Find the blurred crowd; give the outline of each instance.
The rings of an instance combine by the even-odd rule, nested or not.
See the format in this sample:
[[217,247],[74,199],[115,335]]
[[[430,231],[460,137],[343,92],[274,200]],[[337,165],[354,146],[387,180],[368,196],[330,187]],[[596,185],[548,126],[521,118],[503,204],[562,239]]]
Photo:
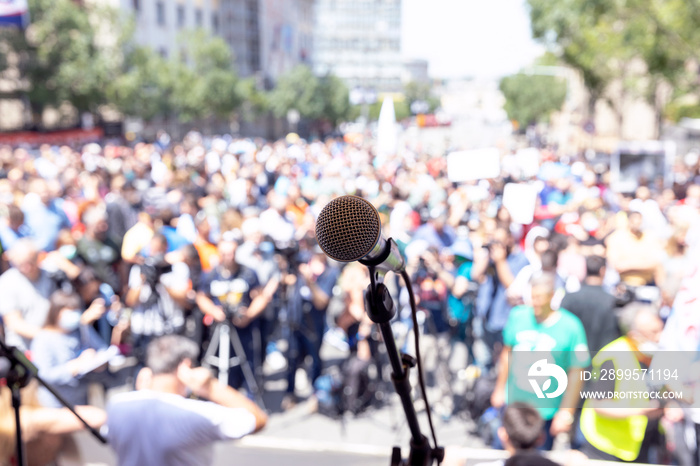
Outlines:
[[[203,136],[192,131],[179,143],[162,134],[152,143],[87,145],[83,147],[0,147],[0,244],[3,250],[0,283],[0,313],[6,342],[28,353],[42,377],[74,405],[88,405],[89,386],[137,386],[139,369],[149,368],[149,350],[163,336],[179,335],[197,347],[176,361],[212,367],[215,375],[263,406],[264,365],[283,358],[287,382],[283,410],[298,404],[297,369],[305,367],[319,409],[359,412],[378,398],[384,365],[379,337],[365,314],[363,292],[369,281],[364,268],[356,263],[340,264],[327,258],[316,244],[314,228],[319,211],[337,195],[353,194],[369,200],[380,212],[385,236],[394,238],[404,255],[418,302],[432,385],[443,421],[463,412],[486,427],[480,430],[494,446],[504,447],[496,432],[503,407],[507,405],[508,355],[515,350],[577,351],[583,356],[566,362],[565,369],[584,369],[596,364],[595,353],[609,345],[630,345],[644,366],[651,351],[662,348],[697,352],[700,345],[686,330],[697,327],[698,249],[700,210],[700,162],[692,156],[673,165],[670,186],[662,178],[641,180],[635,192],[621,193],[611,189],[608,165],[540,148],[537,174],[521,168],[513,150],[501,154],[501,177],[453,183],[444,154],[434,156],[403,147],[396,156],[375,157],[371,147],[338,139],[308,143],[294,135],[276,142]],[[604,409],[597,410],[593,419],[581,419],[575,402],[541,411],[545,449],[562,435],[592,458],[698,464],[697,444],[687,439],[700,433],[698,411],[648,405],[628,414],[614,430],[619,448],[601,441]],[[538,194],[531,224],[518,224],[503,203],[504,187],[510,183],[532,185]],[[405,285],[393,279],[389,285],[399,306],[395,332],[404,338],[411,326]],[[320,354],[325,341],[348,350],[339,375],[332,378]],[[62,405],[49,393],[39,388],[36,398],[43,407],[58,409]],[[458,374],[449,366],[457,347],[467,355]],[[179,375],[182,386],[201,388],[190,375]],[[261,427],[259,412],[255,416],[241,435]],[[645,419],[641,434],[625,419]],[[472,385],[457,389],[464,373]],[[130,356],[136,365],[123,363]]]

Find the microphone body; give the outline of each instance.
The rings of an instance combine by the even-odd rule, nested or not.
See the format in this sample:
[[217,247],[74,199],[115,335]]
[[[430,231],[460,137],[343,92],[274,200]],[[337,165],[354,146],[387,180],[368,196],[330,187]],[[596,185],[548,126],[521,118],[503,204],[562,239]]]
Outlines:
[[373,205],[364,199],[356,196],[347,195],[336,198],[323,208],[318,217],[316,229],[316,235],[319,245],[326,255],[337,261],[343,262],[358,261],[364,265],[386,272],[401,273],[405,268],[404,260],[396,243],[391,238],[387,239],[382,235],[380,217]]

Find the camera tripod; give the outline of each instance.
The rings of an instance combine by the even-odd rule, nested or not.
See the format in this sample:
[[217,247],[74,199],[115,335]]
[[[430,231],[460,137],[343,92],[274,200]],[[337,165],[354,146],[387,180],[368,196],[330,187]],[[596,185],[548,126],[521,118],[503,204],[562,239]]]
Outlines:
[[[213,328],[213,335],[206,352],[202,360],[202,364],[210,368],[214,367],[218,369],[218,378],[221,383],[229,385],[229,372],[232,368],[240,367],[247,385],[259,405],[265,410],[265,406],[261,390],[253,371],[248,363],[248,359],[243,347],[237,328],[231,323],[228,317],[224,321],[216,323]],[[231,347],[234,351],[234,355],[231,355]]]

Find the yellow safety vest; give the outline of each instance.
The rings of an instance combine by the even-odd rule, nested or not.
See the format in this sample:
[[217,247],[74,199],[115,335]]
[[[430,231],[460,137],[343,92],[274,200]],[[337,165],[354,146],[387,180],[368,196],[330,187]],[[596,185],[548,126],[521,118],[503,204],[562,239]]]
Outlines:
[[[593,400],[587,399],[584,403],[581,414],[580,425],[583,434],[589,443],[599,450],[625,461],[633,461],[638,457],[645,434],[648,418],[644,415],[636,415],[625,418],[609,418],[596,413],[595,409],[590,406]],[[602,348],[592,361],[593,371],[599,371],[604,362],[612,361],[616,369],[642,369],[626,337],[621,337]],[[635,380],[615,379],[615,392],[646,392],[648,388],[644,380]],[[643,400],[619,399],[620,407],[648,407],[649,401]]]

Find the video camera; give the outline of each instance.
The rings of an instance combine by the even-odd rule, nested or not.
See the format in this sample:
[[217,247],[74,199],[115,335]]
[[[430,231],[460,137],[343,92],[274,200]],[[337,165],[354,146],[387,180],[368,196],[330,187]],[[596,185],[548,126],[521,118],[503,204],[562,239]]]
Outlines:
[[145,278],[147,284],[154,288],[163,274],[168,273],[172,271],[172,265],[165,261],[164,255],[148,256],[141,267],[141,271]]
[[297,271],[300,263],[299,257],[299,253],[300,249],[298,243],[292,242],[286,242],[284,243],[274,243],[274,252],[283,258],[287,266],[287,270],[289,273],[293,273]]

